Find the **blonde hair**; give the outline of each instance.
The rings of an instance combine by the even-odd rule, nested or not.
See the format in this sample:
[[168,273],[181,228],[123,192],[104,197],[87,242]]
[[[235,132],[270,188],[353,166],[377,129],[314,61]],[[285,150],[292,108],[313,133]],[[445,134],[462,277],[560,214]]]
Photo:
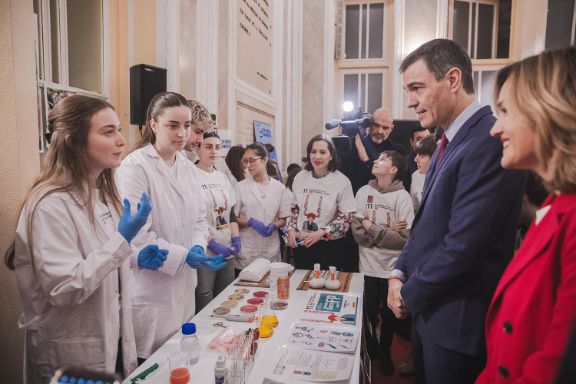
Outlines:
[[190,105],[192,112],[192,124],[198,125],[205,131],[211,131],[216,129],[216,125],[211,116],[207,108],[201,103],[195,100],[189,100]]
[[[29,243],[29,251],[32,256],[32,224],[36,209],[42,200],[53,193],[62,192],[68,193],[78,206],[86,207],[90,223],[95,227],[95,220],[92,202],[94,198],[92,188],[88,187],[89,163],[86,156],[87,144],[92,117],[97,113],[107,108],[114,110],[113,106],[103,99],[81,95],[72,95],[61,100],[48,115],[48,124],[52,132],[50,144],[44,160],[41,173],[32,186],[25,199],[20,211],[25,207],[27,202],[31,204],[27,209],[30,213],[26,219]],[[119,194],[114,181],[113,169],[106,169],[96,178],[96,187],[99,191],[99,198],[112,204],[119,214],[122,209]],[[5,258],[6,265],[13,270],[14,243],[6,253]]]
[[570,47],[562,49],[547,51],[512,64],[499,71],[497,76],[495,90],[495,100],[498,100],[499,93],[505,82],[509,82],[510,87],[515,91],[511,93],[510,104],[518,110],[526,123],[533,128],[537,138],[536,143],[535,154],[538,162],[543,165],[550,164],[553,155],[557,152],[556,165],[552,179],[544,182],[549,189],[567,193],[576,193],[576,157],[572,154],[576,146],[576,48]]

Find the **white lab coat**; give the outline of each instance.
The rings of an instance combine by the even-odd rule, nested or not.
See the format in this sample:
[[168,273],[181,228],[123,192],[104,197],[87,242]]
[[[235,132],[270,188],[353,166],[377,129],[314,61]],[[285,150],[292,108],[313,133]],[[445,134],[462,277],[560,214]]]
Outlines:
[[117,182],[121,196],[128,199],[134,208],[140,200],[142,192],[146,192],[150,197],[152,210],[147,222],[131,243],[139,249],[149,244],[156,244],[161,248],[168,249],[169,253],[165,263],[158,271],[140,270],[134,261],[132,265],[133,287],[133,315],[138,357],[147,358],[176,332],[184,322],[188,321],[195,313],[195,302],[194,293],[197,283],[196,270],[188,266],[185,261],[189,249],[195,245],[200,245],[206,249],[208,230],[205,211],[196,175],[196,167],[181,153],[177,153],[175,163],[171,167],[166,164],[152,145],[148,145],[133,152],[126,157],[116,172]]
[[[237,195],[238,201],[236,207],[235,212],[238,217],[253,218],[259,220],[266,225],[275,222],[277,218],[286,218],[290,216],[292,195],[283,184],[270,177],[270,182],[265,189],[265,196],[261,196],[257,183],[253,179],[249,178],[241,181],[237,184]],[[257,258],[265,258],[273,262],[280,260],[280,243],[278,234],[274,233],[268,237],[264,237],[249,226],[240,229],[241,245],[241,250],[238,255],[234,259],[235,269],[242,269],[248,265]]]
[[28,218],[35,205],[33,198],[23,209],[17,226],[15,248],[15,274],[24,311],[19,321],[20,327],[25,329],[25,383],[48,383],[57,368],[68,365],[94,370],[114,372],[117,355],[119,338],[122,337],[123,362],[126,375],[137,367],[129,286],[130,272],[129,260],[133,250],[117,231],[119,217],[113,206],[98,200],[94,202],[95,226],[90,223],[87,209],[77,204],[68,193],[58,192],[45,197],[36,207],[32,229],[32,248],[34,260],[29,251]]

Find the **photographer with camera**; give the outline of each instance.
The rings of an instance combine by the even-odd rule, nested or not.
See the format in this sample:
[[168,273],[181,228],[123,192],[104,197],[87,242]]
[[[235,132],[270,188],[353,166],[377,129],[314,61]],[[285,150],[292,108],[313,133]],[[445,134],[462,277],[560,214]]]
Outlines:
[[374,161],[376,160],[383,151],[395,151],[405,156],[409,153],[404,146],[389,139],[389,137],[394,128],[391,112],[389,109],[382,107],[377,109],[373,113],[368,135],[362,138],[359,133],[355,135],[351,156],[349,157],[350,177],[354,194],[363,186],[368,184],[368,181],[374,177],[371,172]]

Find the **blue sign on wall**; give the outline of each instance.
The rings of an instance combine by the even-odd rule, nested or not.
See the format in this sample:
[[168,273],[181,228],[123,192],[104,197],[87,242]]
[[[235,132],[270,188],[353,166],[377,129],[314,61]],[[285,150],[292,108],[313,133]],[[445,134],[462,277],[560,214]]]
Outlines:
[[[265,144],[270,144],[274,146],[274,142],[272,134],[272,126],[268,123],[262,122],[254,120],[253,123],[255,142],[259,142]],[[277,154],[275,150],[270,153],[270,159],[277,162],[278,160]]]

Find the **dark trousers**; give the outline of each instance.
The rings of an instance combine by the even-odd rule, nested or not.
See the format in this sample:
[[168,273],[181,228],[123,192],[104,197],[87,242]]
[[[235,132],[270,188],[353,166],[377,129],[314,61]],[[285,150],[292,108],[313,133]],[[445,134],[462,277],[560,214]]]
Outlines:
[[426,337],[418,332],[414,325],[413,329],[412,344],[415,370],[416,376],[416,383],[421,384],[468,384],[473,383],[484,367],[485,363],[485,358],[480,356],[473,356],[446,349],[436,344],[426,340]]
[[[365,314],[370,328],[368,344],[370,349],[374,350],[377,344],[380,355],[383,353],[388,353],[392,343],[393,335],[395,332],[405,338],[410,338],[411,319],[397,319],[387,305],[388,285],[388,280],[384,278],[380,278],[364,276],[364,286]],[[378,342],[376,335],[376,327],[379,315],[381,319],[380,332],[380,341]]]
[[123,377],[124,377],[123,358],[122,338],[119,338],[118,347],[117,357],[115,367],[115,372]]
[[359,264],[358,248],[351,235],[340,239],[327,241],[321,240],[308,248],[301,246],[294,249],[294,264],[296,269],[303,269],[312,270],[315,263],[319,263],[322,270],[327,270],[329,266],[336,266],[337,270],[348,272],[358,272],[358,262]]

